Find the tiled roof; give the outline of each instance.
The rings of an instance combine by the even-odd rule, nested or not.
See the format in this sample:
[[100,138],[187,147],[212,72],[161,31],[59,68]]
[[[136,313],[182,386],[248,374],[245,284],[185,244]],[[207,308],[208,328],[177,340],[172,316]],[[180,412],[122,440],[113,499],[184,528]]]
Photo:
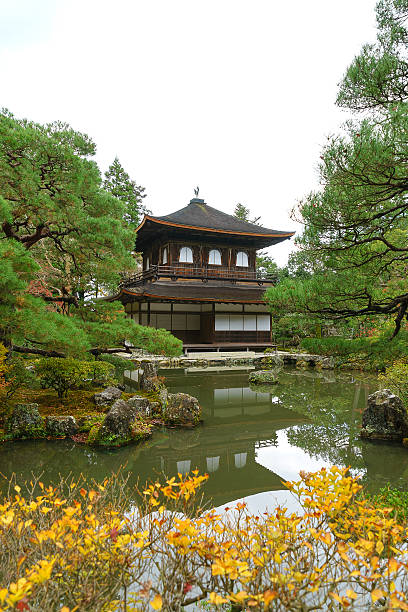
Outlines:
[[216,230],[240,234],[264,236],[289,237],[293,236],[294,232],[282,231],[266,228],[256,224],[244,221],[232,215],[225,213],[210,206],[200,199],[194,197],[187,206],[175,212],[165,216],[155,217],[149,215],[144,218],[150,221],[172,225],[182,226],[212,230]]

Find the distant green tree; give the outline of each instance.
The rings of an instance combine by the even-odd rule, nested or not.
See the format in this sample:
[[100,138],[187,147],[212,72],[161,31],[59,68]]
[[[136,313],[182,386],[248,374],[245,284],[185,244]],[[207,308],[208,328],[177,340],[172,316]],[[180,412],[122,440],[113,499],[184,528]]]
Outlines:
[[365,46],[348,69],[340,87],[337,104],[354,112],[354,116],[345,125],[342,133],[329,138],[322,152],[319,170],[321,189],[308,195],[294,211],[294,217],[304,224],[304,232],[297,240],[303,267],[310,274],[303,279],[288,278],[275,287],[268,290],[268,298],[273,310],[316,314],[331,320],[374,316],[381,322],[393,316],[395,323],[393,337],[399,332],[402,322],[408,318],[408,248],[407,244],[408,214],[408,0],[380,0],[377,4],[378,41]]
[[277,280],[279,277],[280,268],[271,256],[266,253],[261,251],[261,252],[257,254],[256,261],[256,267],[258,272],[272,276],[276,277]]
[[237,203],[234,210],[234,216],[244,221],[255,224],[259,224],[259,221],[261,217],[257,217],[253,219],[249,218],[251,214],[250,209],[246,207],[242,204],[241,203]]
[[121,277],[121,271],[135,266],[131,253],[134,243],[134,230],[124,221],[125,205],[102,188],[102,180],[96,163],[89,159],[95,152],[95,145],[88,137],[61,123],[41,125],[14,117],[4,110],[0,115],[0,342],[14,351],[51,356],[98,354],[124,345],[125,339],[136,345],[171,354],[179,353],[181,343],[167,332],[143,328],[126,318],[121,303],[96,300],[95,296],[102,292],[115,293]]
[[125,207],[124,219],[131,228],[136,229],[140,223],[141,219],[146,212],[143,200],[146,196],[144,187],[137,185],[135,181],[130,179],[129,175],[122,166],[117,156],[105,174],[105,179],[103,184],[104,188],[123,203]]

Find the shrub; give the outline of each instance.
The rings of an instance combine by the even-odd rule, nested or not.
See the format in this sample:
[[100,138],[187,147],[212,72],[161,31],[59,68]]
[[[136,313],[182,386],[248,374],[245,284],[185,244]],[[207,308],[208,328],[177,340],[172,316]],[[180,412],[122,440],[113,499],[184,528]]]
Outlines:
[[66,397],[70,389],[76,389],[85,387],[90,384],[100,385],[105,384],[109,384],[113,382],[113,376],[114,366],[105,362],[91,361],[82,361],[70,358],[47,358],[39,360],[36,366],[36,374],[40,380],[42,388],[50,388],[56,391],[60,399]]
[[8,384],[7,393],[7,399],[11,398],[21,387],[32,388],[38,387],[38,383],[35,376],[32,365],[24,359],[13,355],[9,362],[9,368],[6,376],[6,380]]
[[207,479],[196,472],[146,486],[137,510],[122,479],[116,475],[100,484],[87,485],[84,481],[63,482],[55,488],[38,483],[42,490],[40,496],[32,482],[24,491],[12,482],[4,504],[0,506],[0,605],[2,609],[65,610],[77,609],[86,612],[98,610],[158,610],[178,612],[190,603],[207,600],[218,609],[228,603],[233,610],[357,610],[408,610],[407,526],[392,517],[392,508],[375,506],[361,495],[361,486],[344,470],[333,468],[312,474],[301,473],[301,480],[285,484],[302,504],[302,511],[291,514],[281,507],[261,515],[252,515],[244,502],[222,512],[200,510],[199,487]]
[[92,384],[97,386],[101,386],[113,383],[115,380],[115,367],[113,364],[103,361],[95,361],[91,362],[84,362],[89,364],[89,372],[92,378]]
[[398,360],[386,369],[384,374],[380,374],[378,378],[383,388],[388,388],[400,397],[405,406],[408,407],[408,364],[406,361]]
[[379,493],[371,495],[370,499],[376,507],[390,507],[393,509],[391,515],[394,518],[398,521],[406,523],[408,522],[408,491],[402,491],[388,485],[380,489]]
[[125,371],[130,369],[130,370],[134,369],[134,365],[130,360],[120,357],[116,355],[108,354],[104,354],[99,357],[100,361],[108,363],[114,366],[115,370],[115,378],[122,379]]
[[301,340],[301,338],[312,335],[320,328],[318,321],[312,319],[308,316],[296,313],[290,313],[280,317],[274,317],[273,328],[273,336],[275,341],[284,345],[297,346]]
[[408,358],[408,332],[402,331],[390,342],[388,330],[377,338],[359,338],[349,339],[341,337],[313,338],[306,338],[301,341],[301,347],[308,352],[326,355],[338,356],[343,363],[345,362],[350,366],[362,367],[363,369],[381,371],[390,365],[393,361],[401,359]]

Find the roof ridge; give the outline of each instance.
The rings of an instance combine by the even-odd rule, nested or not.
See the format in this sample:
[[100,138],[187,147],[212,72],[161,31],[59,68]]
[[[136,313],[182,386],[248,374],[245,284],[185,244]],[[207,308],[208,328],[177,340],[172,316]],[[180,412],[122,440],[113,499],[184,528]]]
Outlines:
[[235,216],[215,208],[208,204],[203,200],[195,198],[188,203],[185,207],[167,215],[158,216],[150,215],[146,216],[151,220],[156,220],[159,222],[173,224],[188,227],[194,227],[217,231],[227,231],[231,233],[244,233],[262,235],[280,235],[290,237],[296,232],[275,230],[243,220]]

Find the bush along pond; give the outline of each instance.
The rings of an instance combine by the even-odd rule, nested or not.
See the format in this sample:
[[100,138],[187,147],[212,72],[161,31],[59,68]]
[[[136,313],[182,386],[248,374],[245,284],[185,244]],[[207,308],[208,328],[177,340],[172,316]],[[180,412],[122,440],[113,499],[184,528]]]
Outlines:
[[[201,408],[197,399],[185,393],[169,393],[154,364],[146,363],[143,369],[137,394],[126,392],[124,386],[115,384],[113,364],[103,362],[82,362],[78,360],[48,358],[35,364],[33,368],[41,388],[24,389],[14,394],[13,401],[9,401],[2,417],[3,429],[0,434],[2,440],[52,439],[70,438],[77,442],[96,446],[115,447],[148,439],[155,427],[164,426],[193,428],[201,422]],[[23,401],[25,395],[31,401]]]

